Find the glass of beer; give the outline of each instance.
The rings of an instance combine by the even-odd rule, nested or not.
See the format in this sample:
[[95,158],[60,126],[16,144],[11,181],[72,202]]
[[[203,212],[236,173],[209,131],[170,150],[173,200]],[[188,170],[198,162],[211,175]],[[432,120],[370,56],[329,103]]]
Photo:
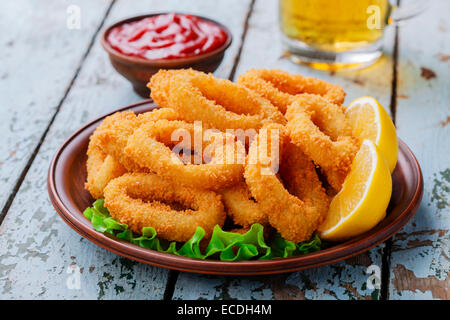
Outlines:
[[279,0],[279,18],[283,44],[286,53],[294,62],[307,64],[317,69],[334,70],[344,68],[360,68],[374,63],[382,54],[382,39],[386,25],[408,19],[422,12],[426,6],[427,1],[423,0],[401,7],[392,6],[387,0]]

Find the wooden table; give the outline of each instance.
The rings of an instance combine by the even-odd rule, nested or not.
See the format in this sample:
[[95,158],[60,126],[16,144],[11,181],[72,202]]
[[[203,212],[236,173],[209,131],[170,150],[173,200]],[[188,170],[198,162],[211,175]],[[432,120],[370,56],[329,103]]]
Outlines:
[[[386,55],[374,65],[364,70],[331,73],[312,70],[292,63],[283,57],[277,23],[277,0],[168,1],[146,0],[95,0],[42,1],[23,0],[0,2],[0,198],[0,299],[7,299],[325,299],[449,299],[450,157],[449,143],[450,133],[449,81],[450,43],[450,1],[436,0],[426,12],[398,29],[390,27],[386,35],[385,47]],[[51,205],[46,191],[46,181],[49,162],[59,146],[72,132],[87,122],[119,107],[142,100],[132,90],[128,82],[114,71],[100,45],[99,34],[104,27],[122,18],[140,14],[169,10],[184,11],[211,17],[227,25],[234,35],[233,44],[215,75],[232,80],[249,68],[280,68],[291,72],[318,77],[342,85],[348,94],[346,103],[359,96],[368,95],[376,97],[390,113],[396,124],[399,136],[411,147],[423,169],[425,189],[422,205],[413,220],[399,233],[382,245],[352,259],[315,269],[275,276],[253,277],[231,277],[198,275],[166,270],[135,262],[110,253],[79,236],[62,221]],[[81,29],[67,28],[68,19],[78,7],[81,11]],[[379,289],[366,284],[370,274],[380,270],[381,285]],[[78,270],[80,283],[74,276]]]

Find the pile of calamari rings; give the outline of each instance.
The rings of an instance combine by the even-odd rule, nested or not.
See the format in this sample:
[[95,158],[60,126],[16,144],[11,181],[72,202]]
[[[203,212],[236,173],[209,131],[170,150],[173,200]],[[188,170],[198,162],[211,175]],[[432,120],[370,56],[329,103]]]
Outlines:
[[148,85],[153,100],[160,108],[137,115],[130,111],[122,112],[106,117],[91,136],[88,151],[86,188],[95,199],[105,198],[104,204],[114,219],[129,226],[134,233],[140,234],[145,227],[154,227],[159,237],[172,241],[186,242],[200,226],[205,230],[205,238],[211,237],[215,225],[242,234],[254,224],[261,224],[267,231],[276,231],[285,239],[296,243],[309,240],[326,217],[331,197],[340,190],[359,146],[358,140],[353,136],[344,114],[343,101],[346,93],[340,87],[318,79],[295,75],[279,70],[250,70],[239,77],[236,83],[193,70],[161,70],[152,77]]

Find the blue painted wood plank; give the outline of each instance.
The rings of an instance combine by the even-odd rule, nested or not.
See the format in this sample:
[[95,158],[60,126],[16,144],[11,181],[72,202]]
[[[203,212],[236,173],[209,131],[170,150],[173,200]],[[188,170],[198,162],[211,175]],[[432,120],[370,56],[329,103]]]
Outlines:
[[449,250],[450,238],[450,124],[450,76],[450,26],[448,19],[450,12],[450,2],[445,0],[430,1],[431,7],[420,16],[402,26],[399,33],[399,64],[398,71],[397,120],[398,134],[409,145],[416,156],[422,168],[424,179],[424,197],[420,208],[413,220],[393,239],[391,266],[390,299],[450,299],[450,273]]
[[[111,1],[72,0],[50,1],[18,0],[20,1],[0,1],[0,43],[1,47],[0,54],[0,133],[0,208],[3,209],[29,159],[39,142],[77,70],[92,38],[99,27]],[[66,22],[71,16],[66,11],[71,5],[76,6],[81,10],[80,29],[69,29]]]

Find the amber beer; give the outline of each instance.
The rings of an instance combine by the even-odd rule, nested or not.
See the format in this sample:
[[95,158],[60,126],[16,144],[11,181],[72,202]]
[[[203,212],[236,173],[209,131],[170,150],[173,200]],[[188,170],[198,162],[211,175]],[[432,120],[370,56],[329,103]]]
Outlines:
[[291,46],[295,46],[318,50],[324,52],[333,52],[338,53],[368,46],[380,40],[383,34],[383,30],[387,22],[390,8],[388,0],[280,0],[280,27],[283,34]]

